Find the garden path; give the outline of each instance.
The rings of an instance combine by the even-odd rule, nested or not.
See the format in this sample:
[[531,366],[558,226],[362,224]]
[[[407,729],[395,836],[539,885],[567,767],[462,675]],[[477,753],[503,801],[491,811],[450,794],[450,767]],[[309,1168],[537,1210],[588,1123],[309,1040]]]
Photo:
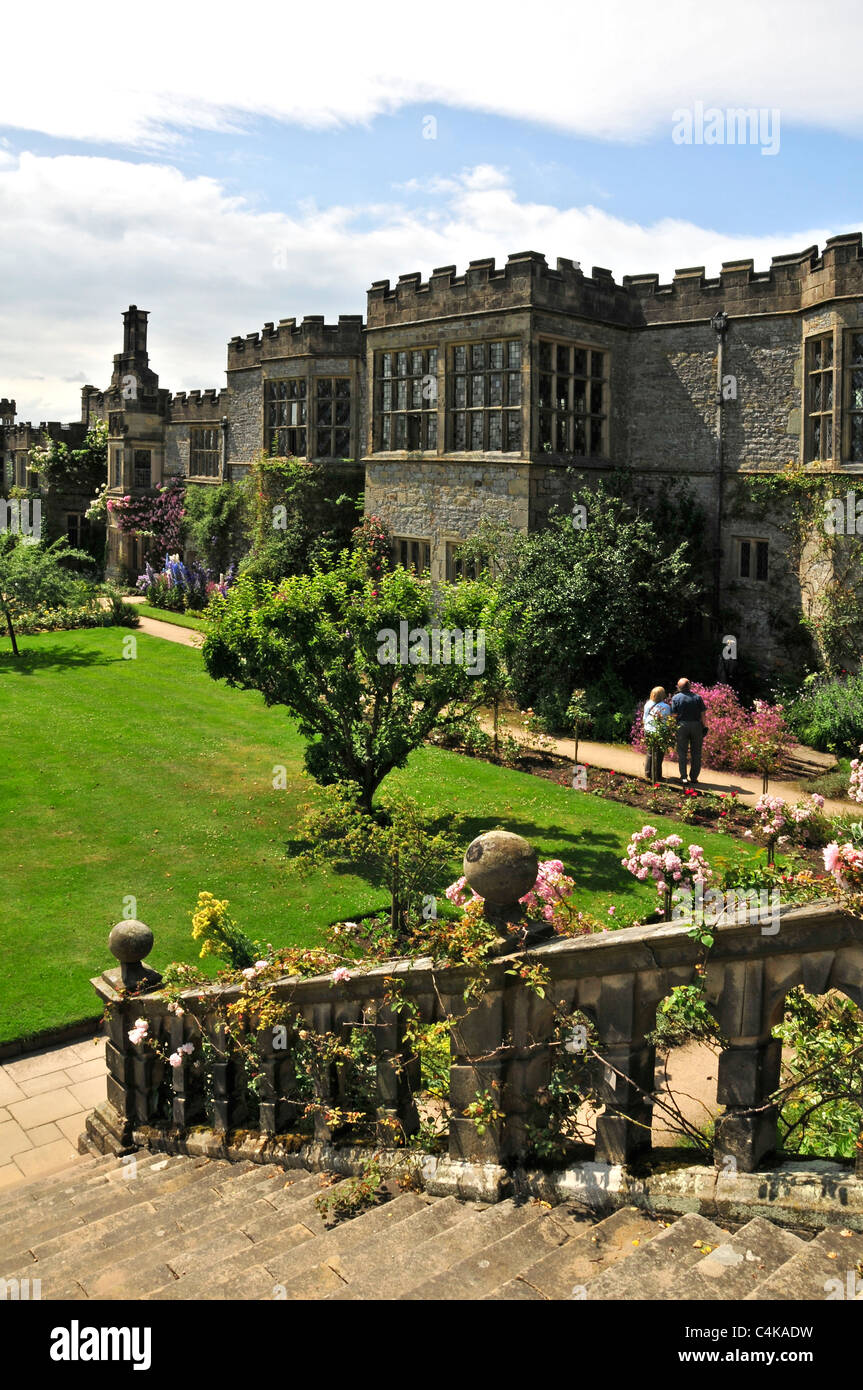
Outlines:
[[[644,780],[644,755],[629,747],[579,739],[579,760],[581,764],[618,772]],[[727,792],[737,791],[740,800],[752,805],[761,794],[762,784],[761,777],[720,771],[703,766],[698,786],[701,791]],[[804,782],[771,777],[769,790],[793,804],[807,800],[811,793]],[[543,746],[551,745],[551,751],[564,757],[573,758],[574,747],[573,738],[559,739],[543,739]],[[825,803],[824,812],[829,815],[844,815],[856,809],[853,802],[828,799]],[[665,780],[676,786],[680,785],[675,764],[665,761]],[[531,746],[531,734],[518,729],[519,740]],[[480,723],[487,732],[492,732],[493,725],[490,718],[481,718]],[[819,757],[810,750],[806,750],[808,756]]]
[[138,630],[146,634],[191,647],[200,648],[203,644],[204,638],[202,634],[193,630],[162,622],[143,615],[139,615],[139,626]]

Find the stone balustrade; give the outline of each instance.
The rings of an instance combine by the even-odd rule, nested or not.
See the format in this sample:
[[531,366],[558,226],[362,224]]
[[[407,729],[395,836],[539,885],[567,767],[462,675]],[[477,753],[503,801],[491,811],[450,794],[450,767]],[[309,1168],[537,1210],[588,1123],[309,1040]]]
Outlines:
[[[215,1132],[256,1129],[264,1140],[292,1133],[306,1104],[296,1092],[294,1062],[302,1029],[340,1036],[361,1025],[372,1040],[376,1081],[375,1112],[379,1142],[391,1145],[395,1126],[408,1136],[417,1131],[418,1063],[405,1039],[406,1014],[392,1008],[392,980],[424,1024],[451,1018],[449,1155],[453,1162],[513,1166],[526,1160],[526,1126],[535,1095],[550,1079],[555,1005],[582,1012],[594,1024],[598,1057],[594,1081],[604,1105],[596,1120],[595,1161],[624,1164],[649,1150],[656,1049],[645,1040],[655,1027],[657,1008],[675,986],[693,983],[702,952],[686,921],[609,931],[579,938],[527,939],[518,953],[502,937],[502,954],[487,961],[485,992],[474,1006],[463,999],[472,974],[465,966],[445,967],[428,959],[403,959],[352,970],[350,980],[335,982],[333,976],[283,978],[270,988],[295,1019],[281,1048],[271,1030],[256,1036],[263,1077],[257,1089],[257,1114],[252,1116],[239,1064],[226,1045],[221,1013],[244,994],[240,984],[189,990],[179,1017],[158,992],[161,977],[140,964],[153,939],[142,923],[120,923],[111,934],[111,948],[123,964],[92,981],[108,1009],[108,1102],[90,1117],[89,1130],[99,1146],[128,1152],[142,1126],[180,1138],[195,1126],[209,1125]],[[782,909],[778,931],[763,934],[758,923],[719,925],[706,967],[706,995],[727,1044],[719,1057],[717,1100],[723,1109],[715,1130],[715,1159],[720,1168],[732,1157],[739,1171],[753,1172],[776,1150],[777,1112],[767,1104],[779,1081],[780,1044],[771,1037],[789,991],[799,984],[815,995],[838,989],[863,1008],[863,922],[830,902]],[[498,831],[474,841],[465,858],[465,874],[485,889],[487,917],[503,926],[516,926],[521,912],[515,900],[536,867],[529,848]],[[347,1101],[345,1068],[336,1064],[323,1068],[315,1083],[315,1140],[329,1145],[335,1137],[329,1112]],[[483,1092],[491,1092],[502,1116],[482,1131],[462,1112]],[[169,1067],[147,1042],[135,1043],[128,1037],[138,1017],[148,1020],[149,1035],[164,1054],[193,1043],[177,1067]],[[544,998],[532,991],[512,966],[541,963],[552,982]],[[202,1078],[201,1051],[211,1060]]]

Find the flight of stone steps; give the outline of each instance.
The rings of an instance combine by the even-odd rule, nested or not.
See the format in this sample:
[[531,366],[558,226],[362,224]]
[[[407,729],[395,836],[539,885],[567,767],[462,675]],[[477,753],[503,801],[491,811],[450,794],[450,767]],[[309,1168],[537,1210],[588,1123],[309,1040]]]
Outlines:
[[732,1234],[693,1213],[665,1223],[629,1207],[600,1220],[564,1207],[509,1200],[489,1206],[404,1191],[361,1214],[327,1228],[313,1201],[322,1190],[322,1175],[251,1163],[138,1153],[134,1166],[113,1157],[87,1157],[59,1175],[8,1191],[0,1201],[0,1279],[7,1280],[6,1297],[38,1278],[42,1300],[130,1299],[587,1300],[677,1299],[742,1300],[747,1298],[825,1300],[830,1279],[856,1293],[855,1272],[863,1277],[863,1235],[836,1227],[804,1240],[757,1216]]

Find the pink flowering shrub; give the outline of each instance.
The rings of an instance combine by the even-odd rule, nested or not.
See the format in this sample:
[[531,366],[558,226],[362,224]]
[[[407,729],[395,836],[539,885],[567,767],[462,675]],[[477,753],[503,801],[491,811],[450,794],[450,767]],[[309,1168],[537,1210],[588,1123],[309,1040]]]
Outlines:
[[824,848],[823,855],[825,868],[833,877],[841,893],[846,894],[859,901],[863,891],[863,850],[849,842],[841,845],[833,841]]
[[704,856],[703,847],[693,844],[688,847],[689,858],[684,859],[679,852],[683,844],[681,837],[673,834],[665,838],[659,838],[655,827],[646,824],[641,830],[633,833],[621,864],[641,882],[652,878],[662,901],[661,915],[670,916],[672,894],[677,890],[695,891],[697,885],[703,886],[713,878],[713,871]]
[[[768,847],[768,864],[773,865],[775,846],[781,847],[790,840],[804,838],[806,834],[804,827],[814,828],[818,823],[824,823],[823,810],[825,798],[814,792],[807,803],[790,806],[783,798],[764,794],[759,797],[754,808],[760,823],[757,828]],[[752,838],[752,831],[744,831],[746,838]]]
[[861,757],[853,759],[850,764],[851,769],[848,792],[849,798],[859,803],[863,803],[863,744],[861,744],[859,750]]
[[[557,927],[563,926],[570,915],[565,909],[565,902],[574,887],[574,880],[565,874],[563,863],[557,859],[539,862],[537,879],[532,889],[519,900],[526,908],[529,916],[541,919]],[[446,889],[446,897],[456,905],[463,906],[469,901],[480,901],[479,896],[472,889],[468,890],[467,879],[463,875]]]
[[[693,682],[692,691],[701,696],[705,704],[708,729],[703,745],[703,760],[705,765],[719,770],[746,771],[761,769],[766,758],[773,767],[792,739],[781,705],[771,706],[757,699],[751,712],[742,706],[735,691],[729,685],[719,684],[709,687]],[[639,705],[631,731],[631,744],[639,751],[646,752],[643,724],[643,705]],[[674,761],[674,749],[666,753],[666,760]]]
[[181,550],[182,523],[185,513],[183,480],[177,479],[159,487],[155,493],[137,497],[126,496],[121,499],[108,499],[107,506],[120,530],[125,533],[142,536],[147,541],[145,558],[151,559]]

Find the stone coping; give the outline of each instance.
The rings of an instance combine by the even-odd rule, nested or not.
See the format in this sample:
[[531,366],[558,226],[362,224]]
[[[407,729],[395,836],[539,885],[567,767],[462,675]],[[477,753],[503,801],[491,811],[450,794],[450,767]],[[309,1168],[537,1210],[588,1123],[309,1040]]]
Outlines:
[[[489,958],[485,969],[491,980],[503,975],[514,959],[539,961],[550,967],[552,976],[575,978],[621,972],[625,973],[695,963],[702,948],[690,935],[692,920],[684,919],[670,923],[635,926],[573,938],[558,938],[506,955]],[[811,947],[813,931],[817,931],[819,949],[825,951],[863,939],[863,922],[831,900],[812,904],[788,905],[780,909],[780,930],[774,935],[762,935],[758,922],[728,923],[714,927],[715,943],[710,954],[711,965],[723,960],[781,955]],[[423,991],[423,979],[435,975],[437,984],[447,979],[456,993],[469,972],[464,966],[436,965],[431,958],[395,958],[364,969],[353,969],[351,981],[338,983],[338,997],[346,1001],[381,996],[386,977],[398,976],[409,992]],[[299,1001],[318,1002],[331,998],[335,984],[333,972],[316,976],[284,976],[268,983],[271,989],[291,989]],[[203,998],[215,1004],[227,1004],[243,996],[242,985],[212,983],[184,991],[179,998],[190,1001]],[[120,972],[114,968],[91,980],[98,995],[107,1002],[118,1003],[125,997],[118,988]],[[163,1010],[163,1002],[156,991],[133,996],[145,1014]]]

